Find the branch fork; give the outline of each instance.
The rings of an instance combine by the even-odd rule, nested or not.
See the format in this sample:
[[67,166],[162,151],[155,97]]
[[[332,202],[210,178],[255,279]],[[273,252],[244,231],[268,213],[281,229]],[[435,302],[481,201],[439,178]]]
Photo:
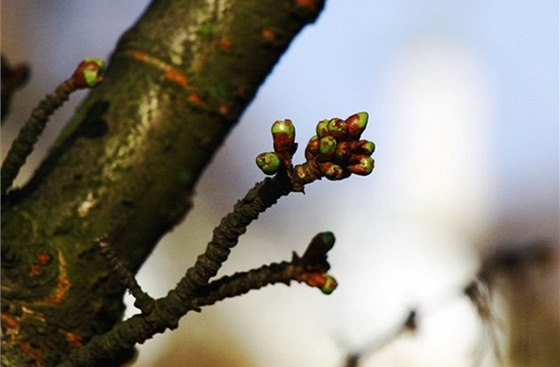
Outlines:
[[[306,148],[306,162],[293,167],[292,158],[297,148],[295,140],[295,129],[290,119],[276,121],[272,126],[273,144],[274,151],[260,154],[255,161],[265,174],[274,175],[258,183],[234,206],[233,211],[225,216],[214,230],[212,239],[205,250],[174,288],[165,297],[154,300],[141,289],[131,272],[119,262],[106,237],[99,238],[94,241],[115,271],[122,284],[129,289],[136,300],[135,305],[141,310],[140,314],[118,324],[106,334],[93,338],[88,345],[74,351],[63,365],[70,366],[96,363],[101,357],[109,358],[132,348],[164,330],[177,328],[180,318],[190,311],[200,311],[201,307],[210,305],[227,298],[235,297],[271,284],[281,283],[289,285],[293,280],[318,289],[325,294],[331,294],[337,286],[335,278],[328,273],[330,266],[326,256],[334,245],[335,238],[332,232],[319,233],[312,239],[302,256],[293,253],[291,261],[270,264],[251,270],[212,280],[227,259],[233,247],[237,245],[239,238],[259,215],[276,203],[278,199],[292,192],[302,192],[305,185],[325,177],[330,180],[340,180],[353,174],[366,175],[373,171],[373,160],[371,156],[375,147],[373,143],[359,138],[367,123],[367,113],[363,112],[349,117],[345,120],[333,119],[317,124],[317,135],[311,139]],[[334,164],[337,168],[341,173],[332,173]],[[336,154],[337,149],[344,150],[345,154]],[[325,164],[331,164],[330,168],[324,169]]]

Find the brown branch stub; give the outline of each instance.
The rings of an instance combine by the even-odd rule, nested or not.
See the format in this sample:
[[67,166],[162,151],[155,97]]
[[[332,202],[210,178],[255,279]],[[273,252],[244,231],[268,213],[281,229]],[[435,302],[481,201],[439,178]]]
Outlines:
[[3,124],[5,118],[8,114],[12,96],[16,91],[24,86],[29,79],[30,74],[30,70],[28,66],[24,64],[11,65],[3,54],[1,56],[1,119]]

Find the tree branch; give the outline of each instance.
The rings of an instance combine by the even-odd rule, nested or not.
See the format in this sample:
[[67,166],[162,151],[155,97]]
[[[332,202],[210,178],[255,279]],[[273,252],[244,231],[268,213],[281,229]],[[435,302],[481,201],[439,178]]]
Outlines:
[[[233,275],[224,277],[196,290],[196,295],[185,301],[185,308],[172,316],[168,313],[170,304],[174,300],[170,295],[157,300],[152,312],[139,314],[119,323],[110,331],[104,335],[96,336],[85,346],[72,352],[68,358],[58,367],[84,366],[97,365],[101,362],[110,362],[130,350],[137,343],[143,342],[157,333],[163,332],[166,328],[176,326],[178,320],[190,310],[197,310],[201,307],[210,305],[227,298],[235,297],[271,284],[282,283],[288,285],[291,281],[304,282],[313,287],[318,287],[326,294],[332,293],[337,284],[331,276],[326,274],[329,268],[327,260],[327,253],[334,244],[334,237],[331,232],[319,233],[314,237],[302,258],[295,254],[290,262],[275,263],[245,272],[240,272]],[[171,317],[175,318],[174,322],[169,322]]]
[[26,122],[10,148],[5,159],[2,164],[1,171],[1,195],[4,196],[13,183],[20,169],[24,164],[27,158],[32,151],[34,146],[45,127],[51,115],[67,101],[72,93],[79,89],[88,88],[93,88],[102,82],[101,74],[104,68],[104,62],[97,59],[88,58],[80,63],[72,76],[57,86],[54,92],[46,96],[33,110],[30,117]]
[[[204,169],[281,55],[302,28],[315,20],[323,7],[324,0],[308,1],[154,0],[136,24],[123,35],[109,63],[103,84],[93,91],[76,112],[29,183],[2,204],[2,288],[9,289],[2,301],[4,316],[14,321],[4,332],[2,343],[3,358],[16,365],[35,363],[52,365],[97,334],[109,330],[122,316],[124,287],[91,240],[107,233],[120,261],[134,273],[150,254],[158,240],[186,214],[190,207],[193,188]],[[40,265],[37,257],[45,253],[52,261]],[[49,330],[49,338],[37,334],[38,329]]]

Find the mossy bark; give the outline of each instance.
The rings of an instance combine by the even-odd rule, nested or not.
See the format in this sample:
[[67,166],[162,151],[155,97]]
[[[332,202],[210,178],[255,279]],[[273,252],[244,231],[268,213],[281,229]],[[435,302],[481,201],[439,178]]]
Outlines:
[[110,61],[103,84],[92,92],[77,111],[28,185],[10,194],[2,204],[2,365],[53,365],[59,363],[69,351],[86,343],[92,336],[108,330],[122,317],[124,288],[92,242],[98,236],[107,234],[122,262],[134,272],[140,267],[164,233],[182,219],[189,209],[194,185],[213,155],[278,59],[301,28],[315,19],[324,5],[322,1],[271,0],[216,1],[196,0],[155,0],[135,25],[123,35]]

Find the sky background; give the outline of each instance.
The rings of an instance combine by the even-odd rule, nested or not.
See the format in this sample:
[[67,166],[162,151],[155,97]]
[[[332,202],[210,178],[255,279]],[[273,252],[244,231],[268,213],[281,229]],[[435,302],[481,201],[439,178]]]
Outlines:
[[[275,286],[226,302],[184,319],[179,330],[161,335],[143,345],[137,366],[181,365],[197,354],[201,359],[192,365],[255,366],[341,366],[345,353],[358,350],[395,328],[411,306],[423,311],[420,330],[415,336],[404,336],[364,362],[363,366],[470,366],[484,330],[467,301],[453,295],[475,274],[481,254],[500,243],[543,238],[559,244],[559,173],[558,4],[557,0],[427,1],[329,0],[321,17],[301,33],[273,71],[200,181],[194,209],[185,222],[166,237],[140,271],[139,281],[153,297],[166,294],[205,245],[220,217],[263,175],[254,164],[255,155],[271,149],[270,125],[275,119],[290,118],[295,124],[301,146],[312,136],[317,120],[367,111],[371,119],[365,137],[376,142],[376,168],[370,177],[353,177],[342,182],[321,181],[308,187],[306,195],[290,195],[264,214],[241,240],[223,274],[289,258],[292,250],[301,251],[316,232],[332,230],[338,239],[329,260],[341,287],[329,298],[304,286]],[[61,82],[84,56],[109,57],[121,33],[142,13],[148,1],[3,0],[2,5],[2,51],[12,63],[26,61],[32,65],[32,80],[15,98],[11,114],[2,131],[2,157],[35,102]],[[81,91],[52,119],[19,182],[28,178],[85,93]],[[488,355],[483,365],[493,365]]]

